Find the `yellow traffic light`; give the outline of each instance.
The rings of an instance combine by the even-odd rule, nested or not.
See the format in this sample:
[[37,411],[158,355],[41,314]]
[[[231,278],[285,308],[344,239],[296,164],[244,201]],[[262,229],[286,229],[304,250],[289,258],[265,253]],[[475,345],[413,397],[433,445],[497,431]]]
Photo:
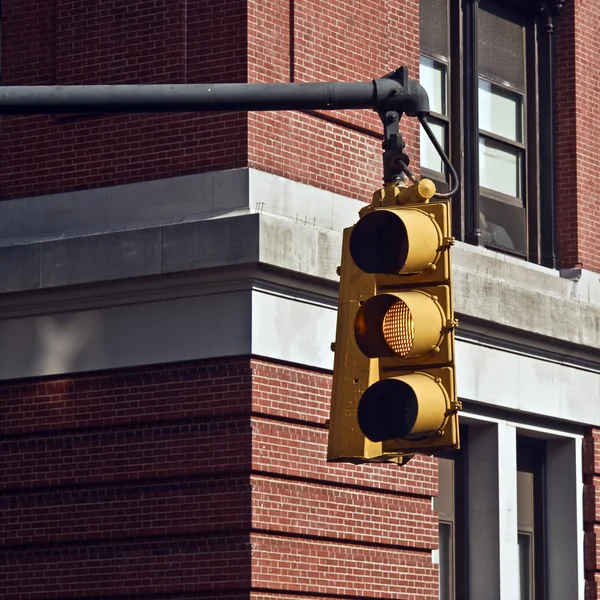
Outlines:
[[329,453],[329,460],[388,460],[420,453],[431,454],[459,446],[454,364],[454,329],[456,325],[452,307],[450,250],[452,243],[448,201],[431,203],[420,192],[423,186],[421,182],[406,189],[389,186],[375,196],[373,205],[362,210],[362,218],[355,226],[345,231],[342,258],[341,286],[335,359]]

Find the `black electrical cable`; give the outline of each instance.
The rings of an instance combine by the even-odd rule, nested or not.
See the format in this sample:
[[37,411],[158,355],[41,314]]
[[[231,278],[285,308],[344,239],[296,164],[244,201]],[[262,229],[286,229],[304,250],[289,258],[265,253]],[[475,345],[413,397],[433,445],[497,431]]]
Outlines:
[[418,114],[418,120],[425,131],[445,165],[448,169],[453,186],[449,192],[445,193],[435,193],[433,197],[440,199],[446,199],[452,197],[458,192],[460,185],[457,173],[442,148],[426,120],[426,116],[422,114]]

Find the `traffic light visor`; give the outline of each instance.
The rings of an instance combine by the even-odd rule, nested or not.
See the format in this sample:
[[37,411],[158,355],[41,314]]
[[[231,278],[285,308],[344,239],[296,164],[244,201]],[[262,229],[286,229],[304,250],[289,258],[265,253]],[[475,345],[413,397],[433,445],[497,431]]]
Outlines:
[[367,273],[382,274],[408,274],[421,273],[438,261],[443,240],[442,231],[431,214],[420,209],[403,207],[387,209],[377,209],[367,214],[355,225],[350,238],[350,253],[358,268]]
[[436,434],[442,430],[447,418],[448,397],[444,388],[435,378],[423,373],[414,373],[408,375],[383,379],[370,386],[362,396],[357,409],[357,417],[359,426],[366,437],[373,442],[379,442],[396,439],[422,439]]

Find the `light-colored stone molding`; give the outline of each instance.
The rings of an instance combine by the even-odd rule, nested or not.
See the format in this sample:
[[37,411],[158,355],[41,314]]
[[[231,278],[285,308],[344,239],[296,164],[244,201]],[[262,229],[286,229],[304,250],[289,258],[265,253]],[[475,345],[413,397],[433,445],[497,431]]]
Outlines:
[[[322,369],[332,368],[331,342],[335,338],[336,274],[341,245],[341,230],[355,222],[360,202],[254,170],[240,170],[0,203],[0,378],[6,379],[239,354],[253,354]],[[459,394],[467,400],[579,423],[600,424],[600,351],[600,287],[597,274],[584,272],[579,282],[561,278],[557,272],[487,250],[458,243],[454,250],[453,271],[456,311],[461,319],[457,347]]]

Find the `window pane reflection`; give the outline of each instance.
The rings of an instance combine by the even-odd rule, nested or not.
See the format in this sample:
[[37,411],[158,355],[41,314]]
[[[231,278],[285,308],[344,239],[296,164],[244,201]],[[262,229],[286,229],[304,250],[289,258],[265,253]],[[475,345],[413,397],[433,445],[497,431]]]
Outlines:
[[[423,128],[420,129],[421,159],[421,167],[427,168],[437,172],[443,173],[445,171],[443,163],[440,157]],[[445,141],[445,125],[430,119],[428,123],[436,138],[446,153],[447,151]]]
[[524,208],[511,203],[495,199],[485,195],[480,196],[480,221],[481,239],[484,245],[499,250],[512,252],[522,255],[526,253],[527,240],[526,231],[526,217]]
[[440,580],[440,600],[452,600],[453,597],[452,592],[452,523],[440,522],[439,525],[439,572]]
[[479,141],[479,177],[481,186],[516,198],[522,198],[521,165],[521,151],[511,147],[480,136]]
[[442,115],[446,115],[447,110],[446,105],[446,68],[443,64],[423,56],[420,57],[420,82],[427,92],[429,97],[430,110]]
[[479,128],[489,132],[517,142],[522,142],[522,97],[518,94],[510,92],[498,86],[484,80],[480,79],[479,84],[478,102],[479,118]]
[[519,595],[518,600],[533,600],[532,571],[532,534],[519,531],[518,536],[519,570]]

